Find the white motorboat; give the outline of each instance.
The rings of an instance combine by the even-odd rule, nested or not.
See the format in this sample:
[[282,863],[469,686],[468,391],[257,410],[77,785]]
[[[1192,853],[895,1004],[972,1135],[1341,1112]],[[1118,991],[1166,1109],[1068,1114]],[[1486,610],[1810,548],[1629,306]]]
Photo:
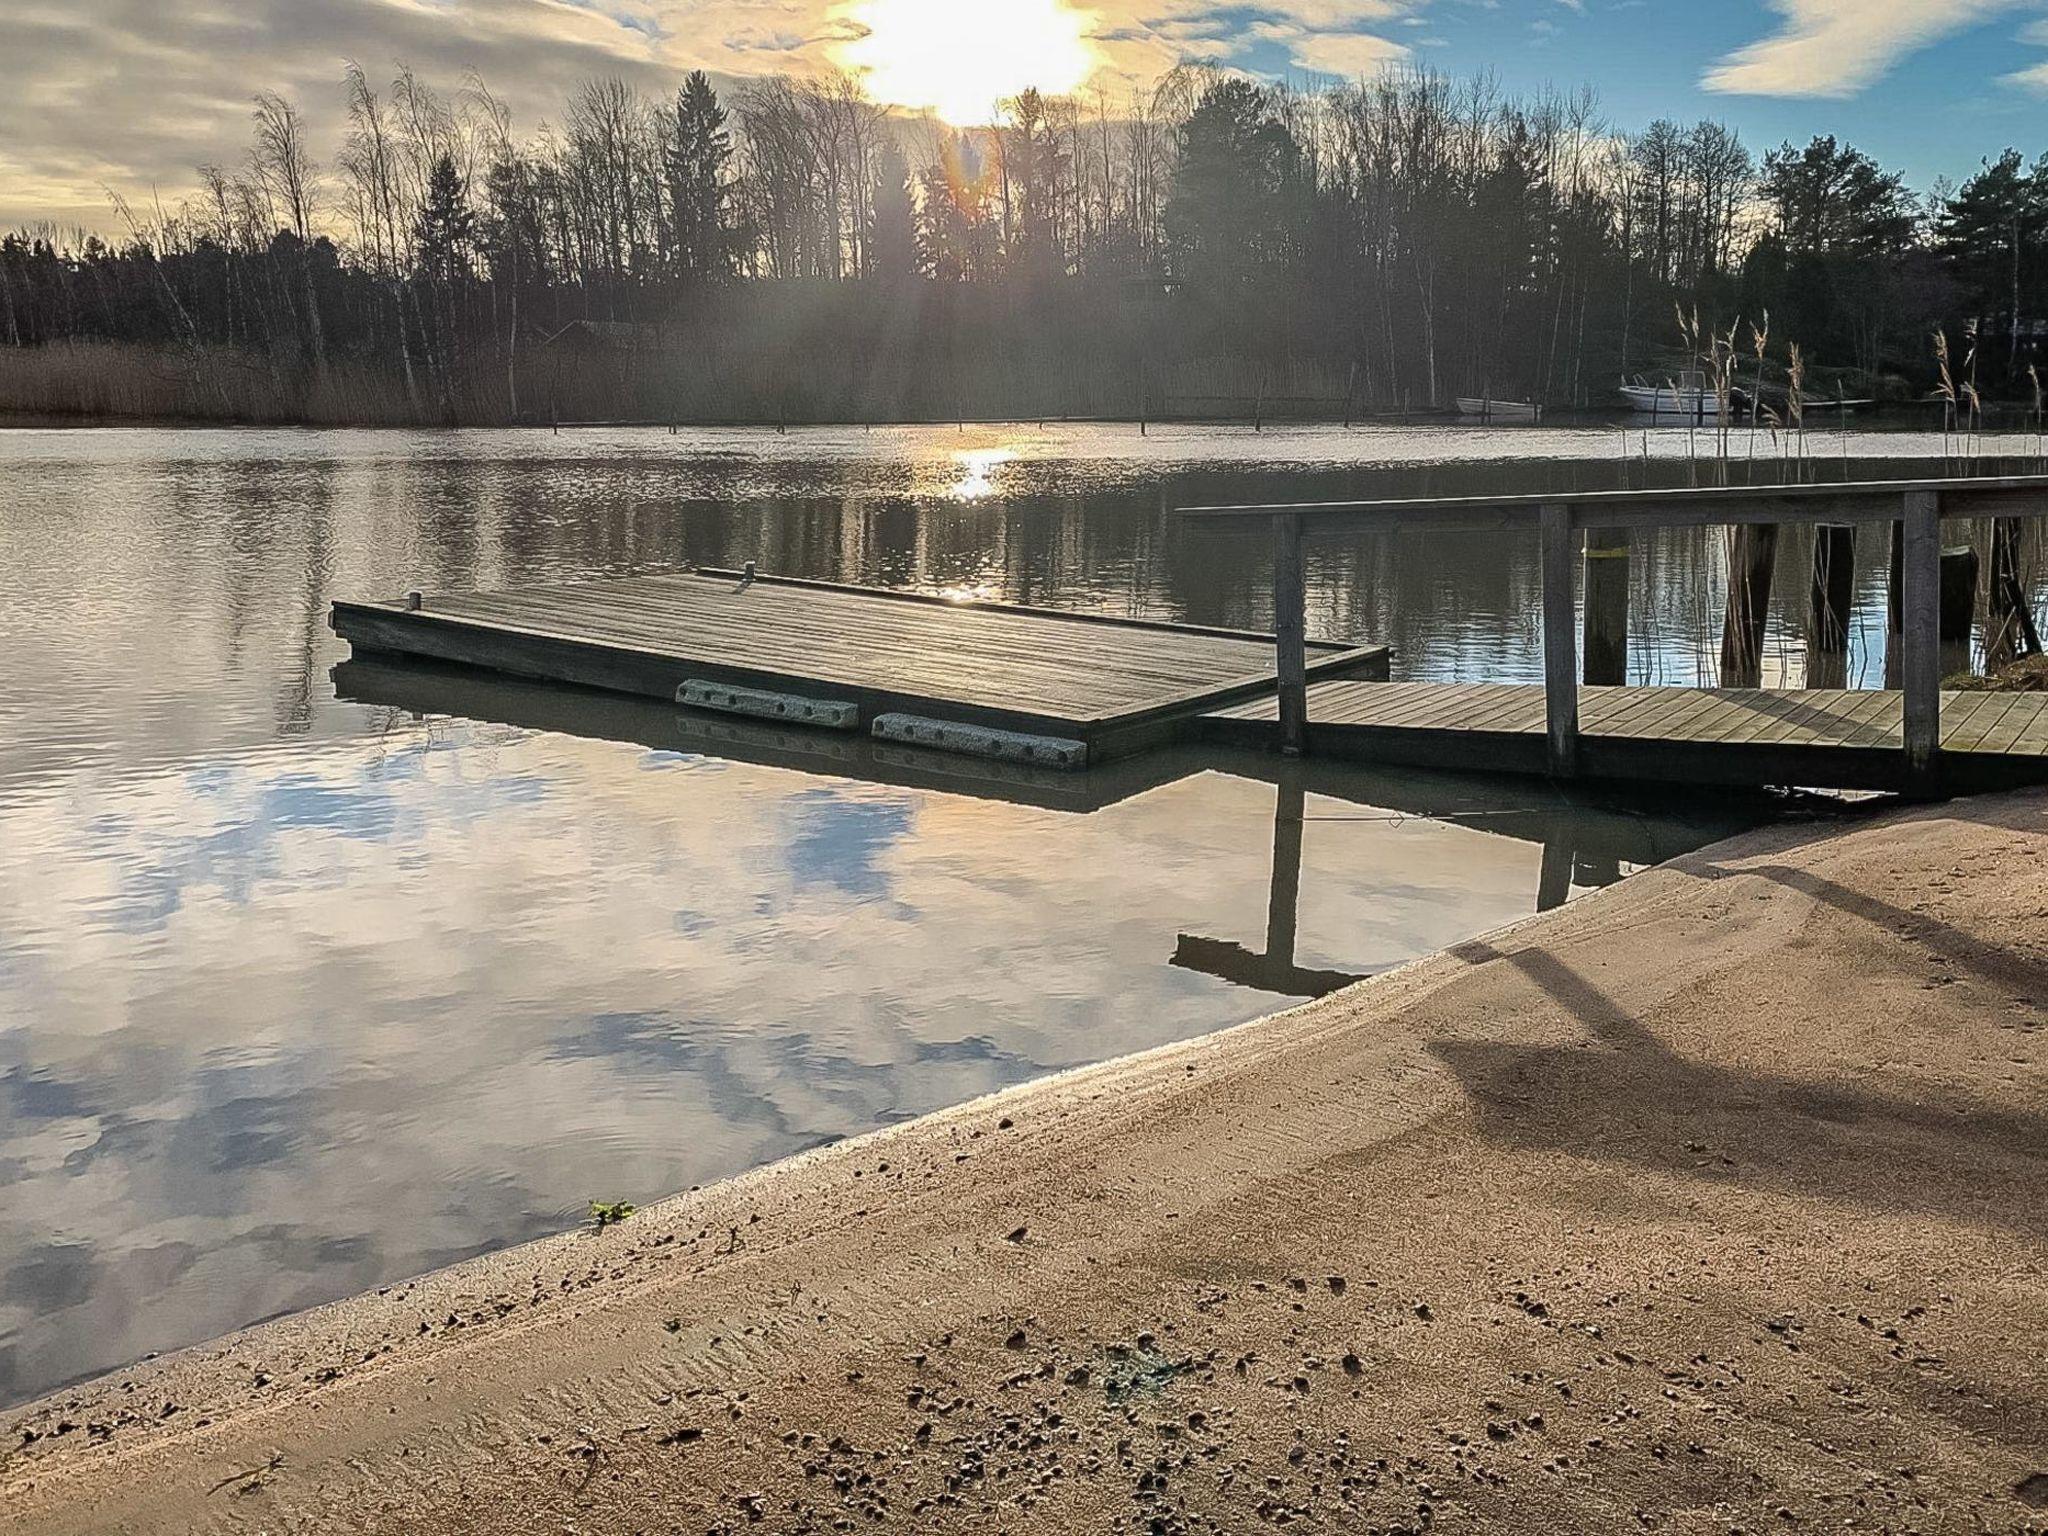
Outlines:
[[[1682,373],[1660,385],[1639,376],[1621,386],[1620,392],[1633,410],[1639,413],[1693,421],[1718,420],[1722,412],[1723,398],[1710,386],[1705,373],[1695,370]],[[1732,390],[1727,404],[1732,419],[1737,401]]]
[[1491,422],[1535,423],[1542,419],[1542,406],[1534,402],[1500,400],[1481,397],[1458,397],[1457,404],[1461,416]]

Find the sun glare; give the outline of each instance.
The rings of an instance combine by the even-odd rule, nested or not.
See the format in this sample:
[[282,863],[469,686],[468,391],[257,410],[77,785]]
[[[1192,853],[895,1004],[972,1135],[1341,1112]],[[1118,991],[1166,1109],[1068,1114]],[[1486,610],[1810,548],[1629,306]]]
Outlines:
[[881,102],[914,109],[928,109],[955,126],[985,125],[998,115],[1000,102],[1033,86],[1049,94],[1066,94],[1083,86],[1099,60],[1089,38],[1093,18],[1062,0],[852,0],[845,13],[863,32],[840,47],[840,64],[864,76],[870,92]]
[[997,472],[1003,465],[1016,460],[1015,450],[996,448],[957,451],[953,459],[959,472],[958,479],[947,488],[946,494],[952,501],[971,502],[985,498],[994,492]]

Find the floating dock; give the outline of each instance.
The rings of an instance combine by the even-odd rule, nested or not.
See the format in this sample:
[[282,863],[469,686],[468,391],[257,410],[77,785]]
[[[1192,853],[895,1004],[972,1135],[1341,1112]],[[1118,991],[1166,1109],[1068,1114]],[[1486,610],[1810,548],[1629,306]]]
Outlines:
[[634,744],[656,752],[688,754],[904,789],[928,790],[1073,814],[1091,814],[1214,765],[1215,747],[1191,744],[1121,757],[1082,773],[909,746],[867,736],[698,711],[621,693],[539,682],[451,664],[371,655],[339,663],[330,674],[339,699],[401,711],[417,716],[445,716],[597,741]]
[[[392,602],[335,602],[330,623],[359,655],[405,656],[670,701],[701,712],[872,736],[881,740],[1068,770],[1091,766],[1188,736],[1202,714],[1275,693],[1274,638],[1254,633],[1090,615],[723,571],[701,571],[474,594],[415,596]],[[1308,673],[1317,680],[1387,676],[1386,648],[1320,644],[1308,647]]]
[[[1906,785],[1903,695],[1898,691],[1702,689],[1588,686],[1579,691],[1580,771],[1588,778],[1732,785],[1793,785],[1893,791]],[[1399,683],[1357,684],[1337,680],[1309,686],[1309,743],[1314,754],[1385,764],[1527,774],[1547,771],[1546,690],[1542,685]],[[1941,760],[1945,786],[1959,793],[2048,782],[2048,693],[1945,692],[1941,701]],[[1278,702],[1265,697],[1206,713],[1200,729],[1208,739],[1270,749],[1279,746]]]

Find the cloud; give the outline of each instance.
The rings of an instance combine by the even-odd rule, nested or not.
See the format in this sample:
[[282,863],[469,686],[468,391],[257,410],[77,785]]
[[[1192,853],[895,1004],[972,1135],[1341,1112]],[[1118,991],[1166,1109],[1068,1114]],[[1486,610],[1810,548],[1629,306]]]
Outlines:
[[1166,0],[1149,7],[1141,0],[1126,0],[1138,11],[1172,9],[1173,16],[1155,18],[1153,25],[1164,29],[1196,26],[1218,36],[1225,46],[1208,50],[1207,57],[1229,59],[1248,51],[1249,44],[1268,43],[1284,47],[1290,65],[1316,73],[1347,77],[1372,74],[1410,55],[1409,46],[1365,29],[1390,24],[1415,25],[1430,0],[1254,0],[1234,5],[1221,0]]
[[[146,204],[155,186],[172,195],[189,186],[198,163],[237,165],[248,141],[252,94],[277,89],[304,107],[324,153],[339,145],[341,76],[347,60],[360,60],[373,79],[387,78],[404,62],[438,85],[454,88],[473,70],[490,82],[528,127],[559,112],[561,100],[582,79],[617,74],[649,87],[672,79],[675,44],[649,29],[653,18],[618,6],[608,11],[545,0],[466,0],[458,7],[407,0],[257,0],[170,6],[155,0],[8,0],[9,89],[0,100],[0,221],[45,217],[106,225],[105,186]],[[725,37],[740,37],[779,7],[713,0]],[[739,52],[721,46],[718,57],[736,62]]]
[[1406,46],[1372,34],[1323,32],[1304,34],[1290,47],[1290,61],[1301,68],[1325,74],[1350,77],[1374,74],[1407,56],[1410,51]]
[[[2048,62],[2043,62],[2002,77],[2004,83],[2048,94]],[[2022,41],[2048,46],[2048,20],[2033,22],[2021,32]]]
[[1706,72],[1702,83],[1709,90],[1728,94],[1838,98],[1852,95],[1886,74],[1909,53],[1999,15],[2030,4],[2034,0],[1769,0],[1784,22],[1775,35],[1744,47]]
[[[346,61],[359,61],[374,80],[389,79],[403,63],[437,87],[453,90],[474,72],[510,109],[521,134],[559,118],[565,98],[585,79],[616,75],[647,91],[669,91],[687,69],[702,68],[726,79],[831,68],[858,21],[855,0],[179,0],[6,0],[10,90],[0,94],[0,228],[34,220],[109,229],[108,189],[146,209],[158,193],[172,203],[192,188],[199,163],[239,166],[247,150],[252,94],[275,89],[302,107],[323,161],[337,150],[343,130],[340,81]],[[1431,0],[1070,0],[1092,20],[1092,42],[1103,63],[1096,82],[1114,94],[1149,86],[1180,61],[1244,64],[1260,48],[1277,44],[1296,68],[1347,76],[1374,71],[1407,50],[1380,33],[1415,22]]]

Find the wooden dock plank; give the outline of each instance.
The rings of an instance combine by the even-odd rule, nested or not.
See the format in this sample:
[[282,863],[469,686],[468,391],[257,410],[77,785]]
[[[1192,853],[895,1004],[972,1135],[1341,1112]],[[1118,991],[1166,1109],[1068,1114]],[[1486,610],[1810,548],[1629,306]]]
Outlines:
[[1589,687],[1581,690],[1582,722],[1586,729],[1608,734],[1624,733],[1638,717],[1662,703],[1658,690],[1615,685]]
[[[1730,783],[1794,783],[1851,788],[1897,787],[1903,783],[1903,707],[1900,693],[1869,690],[1734,690],[1598,686],[1581,690],[1581,741],[1620,776]],[[1310,722],[1318,750],[1371,760],[1378,754],[1412,765],[1528,772],[1541,762],[1546,715],[1541,685],[1374,683],[1351,680],[1317,682],[1310,690]],[[2048,695],[1950,694],[1944,697],[1944,756],[1956,781],[1965,785],[2048,777]],[[1271,700],[1252,700],[1210,717],[1231,740],[1275,718]]]
[[2040,700],[2048,699],[2047,694],[2014,695],[2015,705],[1981,738],[1977,750],[1989,754],[2010,752],[2041,718]]
[[1742,717],[1742,694],[1738,691],[1690,690],[1688,694],[1688,707],[1680,717],[1666,724],[1658,734],[1659,740],[1695,743],[1710,740],[1715,732],[1714,722],[1725,720],[1733,724]]
[[1696,739],[1704,743],[1718,743],[1733,746],[1748,744],[1764,734],[1783,725],[1787,718],[1806,706],[1800,695],[1758,689],[1741,691],[1736,697],[1738,714],[1726,723],[1716,722],[1716,730],[1702,732]]
[[2032,694],[2022,696],[2032,702],[2031,719],[2024,725],[2008,750],[2008,754],[2032,757],[2048,757],[2048,694]]
[[1945,708],[1943,712],[1943,749],[1964,751],[1985,750],[1987,740],[2008,715],[2020,710],[2023,719],[2030,712],[2024,708],[2027,695],[1976,693],[1961,695],[1953,711]]
[[1638,707],[1625,712],[1617,711],[1614,724],[1605,727],[1601,734],[1619,738],[1656,741],[1669,739],[1674,727],[1691,718],[1699,706],[1698,689],[1641,689]]
[[1505,731],[1543,730],[1547,726],[1539,691],[1515,685],[1485,684],[1484,691],[1461,718],[1441,719],[1438,728],[1467,730],[1482,733]]
[[1458,684],[1443,686],[1425,684],[1401,684],[1398,693],[1348,693],[1351,723],[1385,728],[1399,726],[1412,729],[1442,729],[1446,723],[1466,719],[1490,692],[1487,684]]
[[1803,690],[1796,695],[1797,707],[1787,712],[1769,729],[1751,738],[1751,744],[1763,746],[1821,745],[1832,740],[1830,731],[1844,705],[1844,696],[1841,690]]
[[1610,702],[1597,728],[1600,735],[1622,738],[1655,738],[1666,720],[1689,707],[1686,695],[1692,690],[1649,688],[1626,689],[1627,698]]
[[1049,677],[1044,670],[1052,648],[1044,635],[1029,635],[1029,649],[1009,626],[987,625],[972,615],[953,630],[932,624],[924,615],[907,631],[876,625],[837,626],[796,614],[803,631],[765,627],[784,615],[743,615],[737,621],[746,631],[735,635],[726,627],[666,623],[656,598],[626,593],[613,602],[587,597],[554,605],[532,601],[484,604],[435,602],[432,612],[511,623],[569,638],[615,639],[627,644],[682,651],[701,650],[745,664],[797,672],[820,661],[820,646],[837,647],[836,663],[878,676],[885,667],[891,680],[919,688],[959,680],[966,665],[987,693],[1013,697],[1018,689],[1056,685],[1060,700],[1084,698],[1111,705],[1196,676],[1241,675],[1251,660],[1246,647],[1196,642],[1178,654],[1157,644],[1157,637],[1138,633],[1129,647],[1118,646],[1099,671]]

